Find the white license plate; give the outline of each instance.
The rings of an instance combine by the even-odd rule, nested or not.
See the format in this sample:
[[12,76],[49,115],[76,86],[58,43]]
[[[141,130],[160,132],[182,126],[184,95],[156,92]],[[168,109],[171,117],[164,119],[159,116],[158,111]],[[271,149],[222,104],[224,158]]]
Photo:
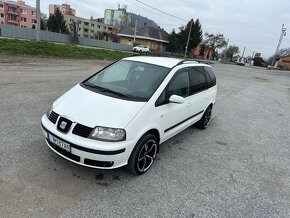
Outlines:
[[59,147],[67,151],[67,152],[71,152],[71,148],[70,144],[63,141],[59,139],[48,133],[47,132],[47,137],[49,141],[50,141]]

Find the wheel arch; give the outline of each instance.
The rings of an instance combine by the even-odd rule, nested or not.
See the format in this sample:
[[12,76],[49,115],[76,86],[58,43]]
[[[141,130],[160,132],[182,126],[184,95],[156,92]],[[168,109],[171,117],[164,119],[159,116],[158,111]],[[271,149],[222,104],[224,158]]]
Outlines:
[[139,139],[140,140],[143,136],[147,134],[151,134],[155,136],[157,139],[158,140],[157,153],[159,152],[160,135],[160,133],[158,129],[154,128],[148,130],[144,133],[143,133]]

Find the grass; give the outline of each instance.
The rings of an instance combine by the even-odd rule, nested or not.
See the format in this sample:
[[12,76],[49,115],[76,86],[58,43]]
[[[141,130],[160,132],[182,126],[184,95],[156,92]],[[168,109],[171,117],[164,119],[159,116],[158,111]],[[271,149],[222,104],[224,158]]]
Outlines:
[[220,63],[227,64],[236,65],[236,63],[235,62],[227,61],[220,61]]
[[58,44],[50,42],[43,41],[39,42],[32,40],[30,41],[26,40],[8,39],[0,38],[0,53],[10,54],[15,55],[30,55],[47,56],[66,57],[73,58],[96,59],[100,59],[113,60],[131,56],[131,53],[127,52],[115,51],[112,50],[98,49],[79,47],[73,44]]

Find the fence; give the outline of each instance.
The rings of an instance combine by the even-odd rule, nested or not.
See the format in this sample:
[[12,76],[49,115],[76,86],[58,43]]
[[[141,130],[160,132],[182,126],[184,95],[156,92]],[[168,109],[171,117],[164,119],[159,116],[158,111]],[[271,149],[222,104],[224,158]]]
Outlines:
[[[10,25],[2,24],[0,24],[0,36],[4,37],[13,38],[23,39],[27,39],[31,40],[36,39],[36,30],[27,28]],[[132,51],[132,46],[128,45],[125,45],[108,41],[92,39],[89,38],[79,37],[79,43],[80,45],[89,46],[99,47],[117,50],[128,51]],[[63,34],[40,30],[40,40],[64,43],[71,43],[72,39],[70,35]]]

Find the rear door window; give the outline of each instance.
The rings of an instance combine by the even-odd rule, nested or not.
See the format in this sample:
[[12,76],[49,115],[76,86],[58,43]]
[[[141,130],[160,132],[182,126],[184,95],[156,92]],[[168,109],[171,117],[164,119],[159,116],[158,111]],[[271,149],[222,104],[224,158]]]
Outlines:
[[194,94],[196,93],[204,90],[207,89],[207,80],[205,72],[203,67],[201,66],[194,66],[196,67],[191,67],[189,68],[190,78],[190,94]]

